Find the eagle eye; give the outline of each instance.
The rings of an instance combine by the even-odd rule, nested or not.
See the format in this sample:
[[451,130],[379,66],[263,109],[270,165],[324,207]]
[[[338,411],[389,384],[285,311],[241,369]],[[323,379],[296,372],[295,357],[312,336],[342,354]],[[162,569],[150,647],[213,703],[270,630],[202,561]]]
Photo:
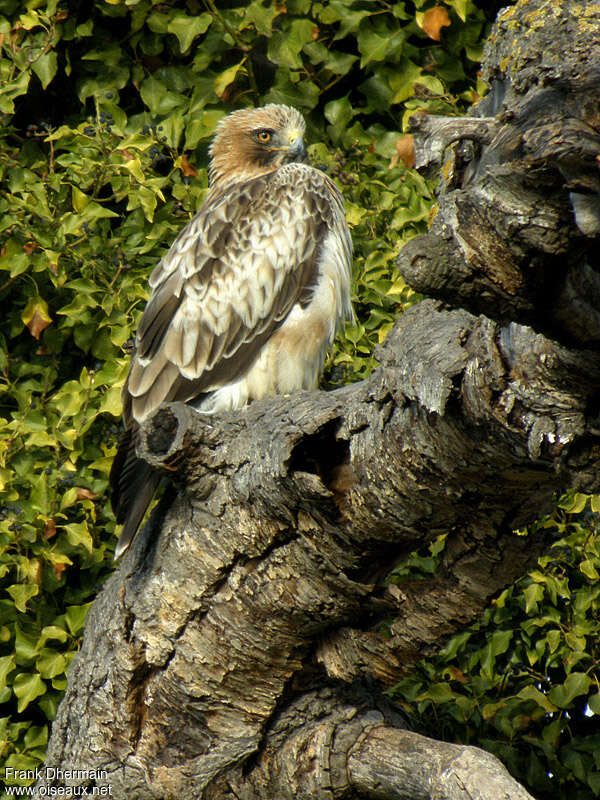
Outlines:
[[272,140],[274,131],[267,129],[261,129],[254,132],[254,135],[257,141],[262,144],[267,144]]

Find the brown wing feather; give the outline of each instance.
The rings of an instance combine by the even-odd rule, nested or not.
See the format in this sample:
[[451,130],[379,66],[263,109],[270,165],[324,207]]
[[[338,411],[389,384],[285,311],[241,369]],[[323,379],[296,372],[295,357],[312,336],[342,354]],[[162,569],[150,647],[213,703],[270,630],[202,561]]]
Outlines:
[[284,177],[281,170],[236,186],[206,203],[196,217],[184,228],[150,278],[152,294],[137,331],[136,350],[125,391],[133,396],[133,416],[140,421],[165,400],[187,400],[238,379],[249,367],[262,346],[299,300],[305,302],[316,278],[320,244],[332,221],[332,185],[322,173],[292,164]]
[[210,195],[199,213],[186,225],[150,277],[151,296],[137,330],[136,348],[123,394],[126,434],[111,473],[114,506],[118,521],[125,522],[116,552],[123,553],[133,538],[159,481],[135,455],[136,426],[163,402],[192,400],[240,378],[251,366],[265,343],[297,303],[308,304],[318,276],[320,252],[326,234],[334,227],[339,234],[342,258],[350,268],[350,243],[343,215],[343,203],[336,187],[323,173],[294,163],[272,173]]

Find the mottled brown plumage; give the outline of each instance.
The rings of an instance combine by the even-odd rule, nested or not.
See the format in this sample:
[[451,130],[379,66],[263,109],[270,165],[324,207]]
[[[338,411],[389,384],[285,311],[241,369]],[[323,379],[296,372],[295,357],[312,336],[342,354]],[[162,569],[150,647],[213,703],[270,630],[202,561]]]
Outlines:
[[211,149],[210,190],[200,211],[183,229],[150,277],[151,295],[137,331],[136,348],[123,394],[125,434],[111,473],[115,514],[124,527],[114,557],[118,557],[130,544],[158,484],[158,477],[134,455],[137,426],[166,401],[185,401],[207,414],[240,407],[267,395],[316,388],[327,351],[339,326],[352,316],[350,300],[351,243],[339,191],[324,173],[297,161],[304,157],[304,121],[296,109],[270,104],[262,108],[235,112],[220,122]]

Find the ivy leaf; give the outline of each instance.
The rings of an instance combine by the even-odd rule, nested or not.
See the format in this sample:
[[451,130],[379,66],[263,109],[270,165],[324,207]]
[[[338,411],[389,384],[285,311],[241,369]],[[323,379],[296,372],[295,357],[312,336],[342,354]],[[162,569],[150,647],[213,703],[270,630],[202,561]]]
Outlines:
[[295,83],[290,79],[291,72],[284,70],[278,70],[274,83],[267,95],[265,99],[269,102],[280,103],[294,106],[301,109],[312,109],[317,105],[319,98],[319,87],[313,82],[307,79],[300,80]]
[[239,71],[242,67],[246,59],[245,58],[238,63],[233,65],[218,75],[214,80],[214,90],[217,97],[223,99],[228,88],[232,84],[233,84]]
[[523,594],[525,598],[525,610],[527,614],[536,609],[538,604],[542,599],[544,595],[544,590],[543,585],[536,583],[532,583],[524,589]]
[[122,165],[135,179],[138,183],[143,184],[145,180],[144,174],[142,169],[141,162],[139,158],[132,158],[124,161]]
[[32,726],[25,735],[24,740],[27,749],[32,750],[38,748],[45,748],[48,741],[48,728],[45,726]]
[[490,678],[493,676],[495,663],[497,657],[505,652],[508,648],[513,636],[513,630],[501,630],[493,633],[483,651],[481,662],[481,669],[483,674]]
[[561,641],[562,635],[560,630],[554,629],[549,632],[546,639],[550,653],[555,653]]
[[22,322],[28,327],[31,334],[38,341],[42,333],[52,321],[46,301],[42,297],[31,297],[21,315]]
[[324,110],[326,119],[335,127],[346,127],[356,113],[353,109],[347,95],[346,97],[331,101],[326,105]]
[[137,190],[137,192],[130,195],[127,210],[129,211],[139,206],[143,208],[145,218],[150,222],[154,219],[154,215],[157,205],[157,196],[151,189],[141,185]]
[[57,54],[53,51],[51,51],[42,55],[32,63],[32,69],[39,79],[43,88],[45,90],[56,74],[58,65]]
[[580,563],[579,567],[582,573],[588,578],[592,581],[596,581],[600,578],[600,574],[597,569],[598,565],[597,561],[595,562],[589,559],[586,559]]
[[324,63],[325,68],[329,71],[337,75],[347,75],[353,64],[359,60],[358,56],[352,54],[346,53],[333,52],[330,50]]
[[79,635],[83,629],[87,614],[92,604],[90,603],[78,606],[69,606],[65,613],[65,619],[70,632],[74,636]]
[[177,149],[184,129],[184,119],[182,113],[172,113],[170,117],[163,122],[163,137],[167,139],[168,145],[174,149]]
[[55,678],[56,676],[64,674],[67,662],[63,654],[47,648],[41,650],[40,655],[36,662],[36,667],[42,678],[49,679]]
[[0,691],[4,691],[7,684],[7,677],[16,667],[15,657],[13,653],[6,656],[0,657]]
[[87,521],[70,523],[63,526],[70,544],[75,547],[82,547],[87,551],[91,553],[93,548],[93,540],[89,532]]
[[413,95],[415,91],[415,84],[420,81],[422,73],[421,68],[410,59],[403,59],[398,66],[393,75],[390,75],[388,85],[393,92],[393,96],[391,100],[393,104],[400,103]]
[[389,36],[376,32],[371,26],[366,26],[359,31],[357,39],[358,47],[362,57],[360,64],[362,69],[371,62],[384,60],[388,50],[389,42]]
[[593,711],[595,715],[600,715],[600,692],[596,692],[596,693],[590,696],[588,700],[588,705],[591,711]]
[[72,186],[71,192],[72,198],[72,205],[74,210],[79,214],[81,214],[89,203],[90,202],[90,198],[76,186]]
[[0,112],[8,114],[13,114],[15,110],[14,103],[14,99],[26,93],[29,86],[31,74],[27,71],[22,71],[20,75],[15,79],[4,83],[0,82]]
[[274,20],[277,16],[286,12],[285,5],[277,3],[269,3],[266,8],[260,0],[254,0],[242,9],[238,9],[242,12],[242,21],[238,27],[239,32],[253,25],[258,33],[264,36],[270,37],[272,32],[272,25]]
[[269,40],[267,55],[272,62],[280,66],[295,70],[303,68],[303,61],[300,55],[304,46],[313,40],[314,36],[319,34],[312,21],[307,19],[296,19],[284,30],[275,32]]
[[[72,565],[72,561],[66,554],[62,554],[54,551],[49,551],[47,554],[47,558],[51,565],[57,580],[61,580],[64,573],[68,566]],[[66,640],[66,632],[63,632],[65,636]]]
[[346,208],[346,218],[349,226],[354,227],[360,224],[363,217],[368,213],[366,209],[354,203],[346,202],[345,206]]
[[407,170],[414,167],[415,163],[415,152],[414,137],[410,134],[406,134],[396,139],[395,144],[395,153],[391,158],[389,167],[392,169],[397,165],[401,160]]
[[144,102],[153,114],[160,116],[166,116],[185,103],[185,99],[182,95],[169,91],[164,83],[156,78],[151,74],[142,84],[140,88],[140,94]]
[[32,509],[46,516],[49,511],[49,499],[47,475],[43,471],[33,477],[31,481],[30,501]]
[[15,623],[15,652],[18,665],[25,665],[32,661],[37,656],[38,650],[38,644],[37,637],[26,633]]
[[194,117],[186,122],[185,132],[186,136],[185,141],[185,148],[188,150],[194,149],[202,139],[206,138],[213,133],[218,122],[224,115],[223,110],[205,110],[199,115]]
[[52,692],[48,691],[38,702],[39,707],[47,719],[51,721],[55,719],[61,695],[57,691]]
[[451,25],[451,21],[446,8],[442,6],[435,6],[422,13],[416,13],[416,19],[417,23],[429,37],[435,41],[440,41],[441,37],[441,31],[442,27],[446,27]]
[[561,499],[559,503],[560,507],[564,509],[568,513],[573,514],[577,514],[582,512],[586,506],[590,496],[580,493],[572,493]]
[[41,24],[40,15],[38,11],[34,10],[30,10],[19,16],[19,23],[24,29],[29,30]]
[[68,633],[62,628],[56,625],[51,625],[43,627],[39,641],[39,647],[44,647],[47,641],[56,640],[63,643],[67,641],[68,637]]
[[466,23],[467,15],[468,0],[445,0],[450,7],[453,8],[462,21]]
[[518,694],[519,697],[525,700],[533,700],[539,707],[543,708],[545,712],[550,713],[557,711],[557,706],[552,703],[546,694],[543,693],[535,687],[530,685],[523,688]]
[[13,691],[18,700],[17,710],[21,714],[29,704],[45,693],[47,688],[45,684],[38,673],[19,673],[15,678],[13,685]]
[[15,603],[15,607],[22,613],[26,613],[27,609],[27,602],[33,597],[39,594],[39,586],[35,584],[15,584],[8,587],[6,591],[13,599]]
[[167,31],[175,35],[178,40],[181,52],[185,54],[196,37],[205,33],[212,21],[211,13],[205,12],[197,16],[192,17],[178,12],[167,24]]
[[443,703],[450,702],[455,698],[455,694],[447,683],[434,683],[428,687],[428,688],[425,692],[421,693],[417,699],[420,701],[425,700],[430,700],[436,703]]
[[587,674],[579,672],[573,672],[567,676],[565,682],[561,685],[553,687],[548,693],[549,698],[557,707],[565,709],[570,707],[572,702],[575,697],[587,693],[592,682],[591,678]]
[[322,8],[319,12],[319,18],[324,24],[340,23],[334,37],[334,41],[344,38],[350,34],[354,34],[359,30],[362,20],[369,16],[371,12],[368,10],[350,10],[347,3],[340,0],[334,0],[326,4],[322,4]]
[[121,387],[115,386],[107,390],[102,398],[99,410],[103,413],[107,413],[117,418],[121,417],[122,408]]
[[147,16],[146,23],[151,31],[155,33],[162,34],[167,33],[170,16],[168,13],[163,13],[155,10]]

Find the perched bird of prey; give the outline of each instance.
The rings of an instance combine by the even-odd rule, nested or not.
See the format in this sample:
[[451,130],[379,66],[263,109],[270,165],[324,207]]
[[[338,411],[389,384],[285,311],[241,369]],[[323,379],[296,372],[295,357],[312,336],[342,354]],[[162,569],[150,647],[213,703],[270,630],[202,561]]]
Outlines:
[[129,547],[161,478],[136,456],[135,444],[138,427],[164,402],[183,401],[208,414],[237,409],[266,396],[316,388],[329,346],[344,320],[353,318],[350,299],[351,243],[340,192],[322,171],[303,163],[305,123],[300,113],[292,107],[270,104],[263,107],[233,112],[219,123],[210,150],[210,187],[202,207],[182,230],[150,276],[150,297],[138,328],[128,377],[123,392],[124,434],[111,472],[112,502],[117,521],[124,525],[115,553],[116,559]]

